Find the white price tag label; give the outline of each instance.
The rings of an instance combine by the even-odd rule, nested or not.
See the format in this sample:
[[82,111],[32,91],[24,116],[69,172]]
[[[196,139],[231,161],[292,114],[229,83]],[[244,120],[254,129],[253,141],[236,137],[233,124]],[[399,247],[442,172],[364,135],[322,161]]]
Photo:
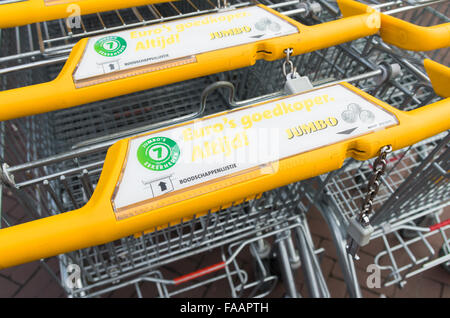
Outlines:
[[[223,113],[174,128],[169,128],[159,132],[131,139],[129,143],[128,156],[112,202],[118,219],[132,216],[125,210],[150,202],[156,202],[162,198],[166,198],[178,193],[185,193],[183,199],[189,198],[188,190],[207,184],[212,186],[214,182],[220,180],[223,187],[223,180],[256,169],[263,174],[276,172],[273,164],[285,158],[372,132],[397,124],[397,117],[342,85],[334,85],[260,104]],[[271,168],[264,171],[269,163]]]
[[[165,62],[174,61],[173,66],[196,62],[195,56],[199,54],[281,36],[297,33],[298,29],[278,16],[258,6],[243,8],[164,23],[121,32],[109,35],[90,38],[82,58],[73,76],[75,82],[84,81],[115,72],[139,69],[134,73],[139,74],[169,67],[160,65]],[[139,68],[153,64],[156,67],[143,70]]]

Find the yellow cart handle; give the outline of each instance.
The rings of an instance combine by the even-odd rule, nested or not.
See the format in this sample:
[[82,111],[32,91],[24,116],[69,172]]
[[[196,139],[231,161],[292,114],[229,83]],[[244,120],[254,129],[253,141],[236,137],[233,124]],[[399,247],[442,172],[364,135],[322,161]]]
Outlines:
[[[89,202],[80,209],[0,230],[0,269],[75,250],[105,243],[130,235],[183,220],[187,220],[195,214],[199,216],[203,212],[254,197],[260,193],[295,182],[309,178],[340,168],[347,157],[365,160],[375,156],[384,145],[391,145],[395,151],[437,134],[450,129],[450,98],[407,112],[396,109],[382,102],[347,83],[342,83],[343,87],[356,93],[361,97],[377,105],[381,110],[393,114],[399,123],[384,129],[376,129],[370,133],[352,138],[282,159],[278,163],[278,169],[272,173],[256,175],[250,178],[242,179],[242,175],[232,175],[227,182],[236,178],[237,182],[225,184],[223,179],[215,181],[218,186],[202,192],[202,188],[214,186],[209,182],[199,184],[195,191],[201,191],[200,195],[188,196],[189,192],[183,191],[184,198],[171,204],[152,209],[144,204],[139,214],[118,219],[112,201],[116,194],[118,184],[122,177],[122,172],[129,152],[129,148],[133,138],[124,139],[113,145],[108,151],[99,182]],[[446,93],[450,90],[449,69],[437,63],[425,61],[426,70],[434,74],[434,83],[446,86]],[[173,127],[157,131],[158,134]],[[207,118],[214,118],[220,115],[214,115]],[[174,128],[190,124],[186,123]]]
[[305,26],[262,5],[257,5],[263,8],[293,25],[298,29],[297,33],[204,53],[196,54],[194,62],[163,69],[149,71],[142,74],[130,70],[131,75],[120,76],[116,79],[96,84],[77,85],[74,81],[73,75],[79,64],[88,42],[87,38],[82,40],[75,45],[64,67],[55,80],[46,83],[0,92],[0,121],[62,109],[123,95],[194,78],[253,65],[257,59],[274,60],[285,57],[284,49],[293,48],[293,55],[301,54],[340,44],[377,33],[378,29],[371,21],[375,18],[373,14],[364,14],[343,19],[312,26]]
[[25,25],[35,23],[70,17],[74,15],[85,15],[94,13],[114,10],[157,3],[166,2],[170,0],[129,0],[125,1],[119,0],[27,0],[4,4],[0,4],[0,29]]
[[[417,25],[386,14],[381,13],[381,20],[380,35],[385,42],[396,46],[403,49],[415,51],[427,51],[450,47],[450,23],[445,23],[433,26],[426,27]],[[367,5],[353,0],[336,0],[344,17],[375,11],[376,10]]]

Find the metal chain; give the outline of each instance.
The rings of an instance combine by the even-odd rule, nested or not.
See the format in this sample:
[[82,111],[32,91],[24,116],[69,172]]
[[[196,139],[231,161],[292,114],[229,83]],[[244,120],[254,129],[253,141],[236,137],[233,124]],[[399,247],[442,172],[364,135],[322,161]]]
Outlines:
[[360,223],[366,226],[369,224],[370,220],[369,218],[373,211],[373,201],[379,190],[381,182],[380,180],[386,169],[387,163],[386,157],[392,150],[392,145],[386,145],[380,149],[380,153],[378,157],[375,161],[373,167],[373,173],[369,181],[367,189],[367,193],[364,202],[362,206],[362,210],[359,219]]
[[[283,63],[283,73],[286,78],[287,76],[288,75],[292,75],[296,73],[296,68],[293,63],[290,59],[291,54],[293,53],[293,49],[291,48],[287,48],[289,49],[285,49],[284,52],[286,54],[286,58],[284,62]],[[290,72],[288,74],[287,69],[286,71],[288,64],[290,68]]]

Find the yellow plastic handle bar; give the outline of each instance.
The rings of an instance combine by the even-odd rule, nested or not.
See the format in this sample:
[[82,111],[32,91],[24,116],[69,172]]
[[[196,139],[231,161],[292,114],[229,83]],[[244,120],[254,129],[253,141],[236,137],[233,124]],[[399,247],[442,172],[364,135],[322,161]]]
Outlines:
[[[396,46],[403,49],[415,51],[427,51],[450,47],[450,23],[445,23],[427,27],[417,25],[386,14],[381,13],[381,20],[380,35],[385,42]],[[369,6],[352,0],[336,0],[344,17],[370,12],[376,10]]]
[[[392,107],[347,83],[329,86],[346,92],[372,105],[373,110],[394,119],[395,123],[381,128],[375,128],[366,133],[347,137],[337,142],[329,142],[317,148],[314,144],[309,150],[302,152],[297,149],[289,150],[297,154],[281,158],[277,163],[277,168],[270,173],[262,173],[260,167],[255,170],[246,170],[242,173],[231,173],[226,177],[218,178],[158,197],[156,201],[145,201],[130,206],[138,213],[118,218],[119,211],[117,197],[122,183],[127,177],[128,163],[135,154],[131,151],[133,142],[149,138],[148,134],[122,140],[114,144],[108,151],[100,179],[90,200],[85,206],[77,210],[7,228],[0,230],[0,269],[67,252],[105,243],[130,235],[183,220],[189,220],[194,214],[198,216],[218,207],[225,207],[232,203],[241,202],[263,192],[340,168],[347,157],[363,160],[376,156],[382,146],[391,145],[396,150],[413,144],[419,141],[450,129],[450,97],[415,110],[405,112]],[[324,102],[333,100],[332,95],[313,97],[300,103],[294,103],[293,107],[303,113],[288,115],[289,119],[303,120],[309,111],[307,107],[315,107],[316,114],[322,112],[321,107],[331,112],[350,102],[344,97],[342,105],[330,104],[324,107]],[[435,81],[445,86],[446,92],[450,91],[449,69],[437,63],[425,60],[425,68],[434,75]],[[214,120],[220,123],[225,118],[271,105],[272,101],[262,103],[207,117],[201,120]],[[285,105],[252,117],[255,121],[265,119],[270,122]],[[175,129],[186,129],[193,122],[190,122],[152,132],[149,135],[158,136]],[[320,89],[289,96],[300,100],[307,94],[317,94]],[[340,129],[336,119],[327,118],[330,126],[337,125],[336,129]],[[132,179],[139,183],[140,175],[132,172]],[[162,172],[151,172],[159,181]],[[137,188],[131,186],[129,195],[133,196]],[[189,164],[188,173],[197,168]],[[325,140],[337,135],[327,133]],[[283,133],[287,127],[276,127]],[[168,200],[174,200],[169,204],[161,204]],[[318,121],[318,125],[323,125],[325,121]],[[304,139],[299,139],[302,145]]]
[[121,0],[24,0],[22,1],[4,4],[0,4],[0,29],[18,26],[64,18],[76,15],[85,15],[94,13],[145,5],[156,3],[166,2],[170,0],[129,0],[125,1]]
[[[46,83],[0,92],[0,120],[2,121],[71,107],[123,95],[194,78],[253,65],[257,59],[274,60],[285,57],[284,49],[293,48],[293,55],[301,54],[336,45],[376,33],[378,28],[367,22],[369,18],[373,18],[373,14],[364,14],[343,19],[312,26],[305,26],[262,5],[257,5],[294,26],[296,33],[253,42],[198,54],[191,58],[190,62],[157,69],[142,70],[142,66],[125,71],[105,74],[117,77],[112,80],[102,80],[102,82],[79,85],[75,83],[73,75],[79,65],[89,39],[84,39],[76,44],[61,72],[55,80]],[[198,20],[209,18],[202,15]],[[142,41],[143,45],[151,42]],[[146,65],[152,67],[157,64]]]

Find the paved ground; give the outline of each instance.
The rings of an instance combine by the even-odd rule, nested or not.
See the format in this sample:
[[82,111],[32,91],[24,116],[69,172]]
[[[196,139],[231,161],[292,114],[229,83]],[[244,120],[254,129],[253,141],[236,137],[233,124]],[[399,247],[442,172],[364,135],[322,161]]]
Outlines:
[[[366,287],[366,278],[370,274],[366,272],[367,265],[373,263],[374,256],[383,248],[382,240],[376,240],[360,252],[361,260],[356,263],[358,275],[362,289],[363,296],[368,297],[450,297],[450,274],[438,266],[408,280],[407,284],[402,288],[395,286],[379,289]],[[35,262],[5,270],[0,271],[0,297],[66,297],[63,290],[39,262]],[[323,247],[325,251],[321,258],[321,266],[332,297],[344,297],[348,296],[341,271],[337,261],[335,249],[331,240],[330,234],[318,212],[312,212],[309,216],[309,224],[316,247]],[[173,278],[219,262],[221,259],[218,251],[213,251],[168,266],[161,270],[165,277]],[[221,280],[215,283],[181,294],[176,297],[229,297],[231,292],[227,280]],[[107,294],[106,297],[137,297],[136,290],[130,286]],[[253,278],[253,266],[248,253],[244,253],[240,260],[240,265],[248,271],[250,279]],[[308,296],[300,268],[295,273],[297,286],[302,296]],[[144,284],[141,289],[144,297],[156,297],[156,290],[154,284]],[[285,293],[282,283],[278,283],[270,297],[282,297]],[[46,263],[58,273],[58,266],[55,258],[47,261]],[[450,209],[446,209],[444,219],[450,217]],[[442,244],[435,240],[431,244]],[[386,272],[382,271],[382,276],[386,278]],[[416,251],[424,248],[420,246]]]

